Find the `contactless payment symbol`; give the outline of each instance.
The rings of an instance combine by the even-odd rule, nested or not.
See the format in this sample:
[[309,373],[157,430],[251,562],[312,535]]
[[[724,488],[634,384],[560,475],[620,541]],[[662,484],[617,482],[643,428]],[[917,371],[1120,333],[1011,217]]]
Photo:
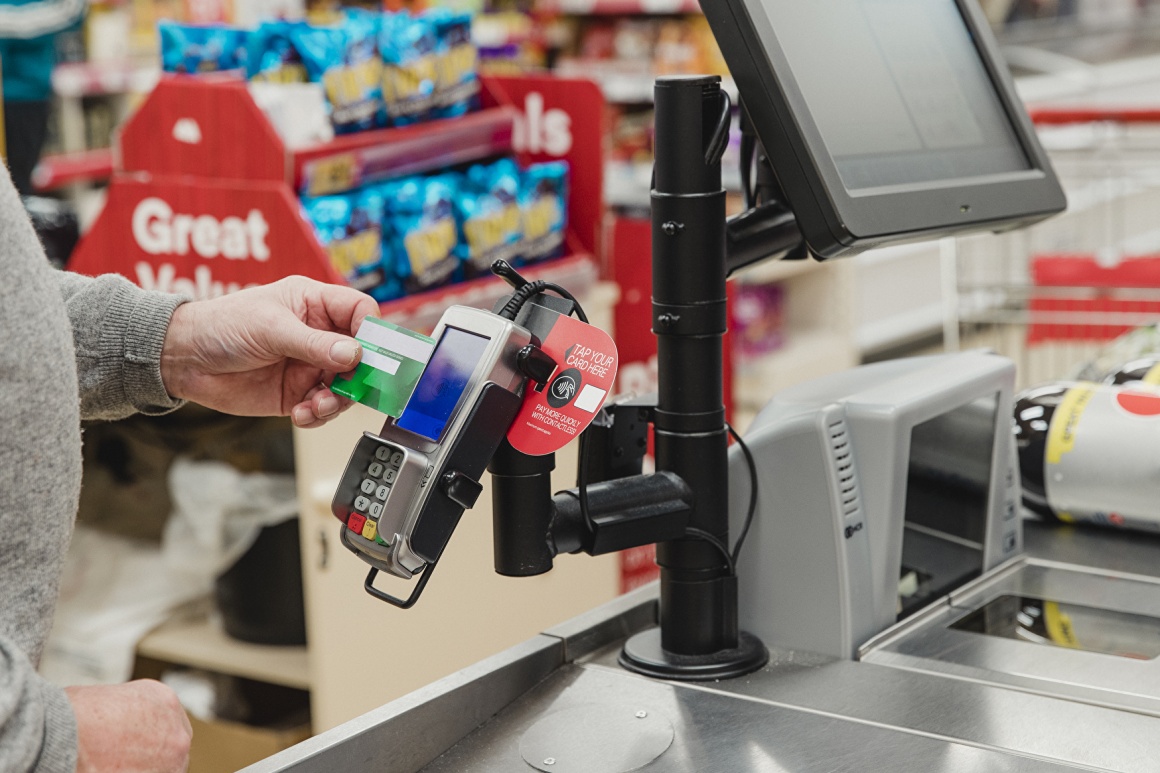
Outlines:
[[572,400],[576,395],[582,382],[581,372],[572,367],[555,376],[548,389],[547,404],[554,408],[561,408]]
[[506,437],[515,449],[530,455],[545,455],[559,450],[586,429],[602,406],[615,381],[618,358],[615,343],[604,331],[573,318],[557,315],[540,348],[556,362],[556,369],[542,389],[538,390],[529,385],[525,392],[524,402]]

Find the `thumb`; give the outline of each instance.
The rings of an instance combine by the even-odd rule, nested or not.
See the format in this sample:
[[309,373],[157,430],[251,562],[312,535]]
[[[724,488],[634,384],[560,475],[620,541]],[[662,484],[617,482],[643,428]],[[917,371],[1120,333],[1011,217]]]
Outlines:
[[362,352],[361,345],[353,338],[337,333],[314,329],[295,319],[293,323],[277,328],[271,338],[271,344],[274,354],[300,360],[322,370],[342,373],[353,369],[359,362]]

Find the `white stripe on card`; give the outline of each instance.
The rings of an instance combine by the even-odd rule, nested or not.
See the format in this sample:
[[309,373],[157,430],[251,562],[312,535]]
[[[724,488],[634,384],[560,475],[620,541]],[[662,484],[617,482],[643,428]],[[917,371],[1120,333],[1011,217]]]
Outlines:
[[395,375],[401,364],[399,360],[385,356],[364,347],[361,362],[374,368],[385,372],[391,375]]
[[434,345],[393,329],[385,327],[369,320],[364,320],[357,331],[356,338],[408,358],[424,363],[430,358]]
[[589,384],[584,386],[574,404],[577,409],[592,413],[600,406],[607,392],[607,391]]

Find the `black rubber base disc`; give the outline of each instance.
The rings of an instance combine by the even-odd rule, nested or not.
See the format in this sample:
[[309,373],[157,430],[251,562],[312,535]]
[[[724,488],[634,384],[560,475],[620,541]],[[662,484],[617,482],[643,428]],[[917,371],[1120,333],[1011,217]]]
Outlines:
[[738,647],[703,656],[690,656],[674,654],[663,650],[659,628],[652,628],[635,635],[626,642],[619,658],[620,665],[630,671],[651,677],[679,681],[707,681],[739,677],[762,668],[768,661],[768,651],[758,638],[744,631],[740,632]]

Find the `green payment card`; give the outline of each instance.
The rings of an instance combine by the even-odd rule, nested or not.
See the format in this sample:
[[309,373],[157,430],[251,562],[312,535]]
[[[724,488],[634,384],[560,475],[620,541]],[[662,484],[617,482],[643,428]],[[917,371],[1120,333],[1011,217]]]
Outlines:
[[434,339],[376,318],[366,317],[355,334],[363,349],[361,360],[349,378],[336,377],[330,389],[336,394],[344,396],[395,418],[400,416],[434,349]]

